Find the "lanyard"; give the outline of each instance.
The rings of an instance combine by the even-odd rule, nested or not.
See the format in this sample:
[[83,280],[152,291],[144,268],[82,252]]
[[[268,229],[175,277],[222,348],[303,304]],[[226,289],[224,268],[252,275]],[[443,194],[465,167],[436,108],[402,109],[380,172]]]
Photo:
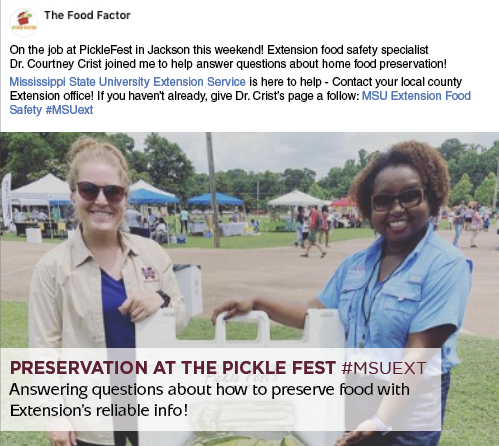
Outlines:
[[[364,324],[363,325],[363,331],[361,339],[358,345],[359,348],[364,348],[366,343],[367,331],[372,312],[373,307],[377,297],[382,291],[384,286],[390,279],[398,269],[401,265],[404,262],[405,258],[400,261],[392,271],[387,278],[383,280],[379,288],[370,299],[369,306],[367,313],[366,312],[366,299],[370,284],[376,271],[379,273],[378,267],[381,268],[381,256],[380,256],[373,268],[368,280],[364,288],[363,295],[361,301],[361,307]],[[378,283],[380,282],[376,282],[373,287],[373,291]]]

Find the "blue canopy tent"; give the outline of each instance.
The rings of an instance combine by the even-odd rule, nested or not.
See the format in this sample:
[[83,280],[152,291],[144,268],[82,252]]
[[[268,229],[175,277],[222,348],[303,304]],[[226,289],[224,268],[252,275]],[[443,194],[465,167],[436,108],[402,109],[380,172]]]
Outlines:
[[131,192],[128,198],[129,203],[134,204],[160,204],[179,203],[179,199],[177,197],[167,194],[160,193],[156,192],[146,189],[136,189]]
[[[217,192],[216,195],[217,204],[222,205],[233,205],[235,206],[244,204],[243,200],[221,193]],[[199,196],[193,197],[187,200],[187,204],[192,205],[211,205],[211,194],[207,193]]]

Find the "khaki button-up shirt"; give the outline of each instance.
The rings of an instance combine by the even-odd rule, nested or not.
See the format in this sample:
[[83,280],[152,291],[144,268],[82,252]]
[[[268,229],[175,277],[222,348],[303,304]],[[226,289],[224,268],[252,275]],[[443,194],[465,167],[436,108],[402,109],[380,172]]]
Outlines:
[[[84,243],[80,230],[77,230],[74,237],[44,255],[35,267],[31,283],[29,299],[29,342],[31,348],[47,348],[51,349],[70,348],[106,348],[102,303],[101,274],[100,266]],[[160,245],[149,239],[120,232],[120,238],[124,253],[124,259],[121,271],[127,294],[161,290],[171,296],[170,306],[174,308],[178,332],[187,326],[189,318],[174,274],[172,261]],[[90,432],[85,417],[70,420],[79,440],[97,444],[114,444],[113,431],[110,417],[100,417],[98,425],[93,424]],[[52,396],[42,405],[76,405],[81,404],[77,397],[59,396]],[[66,425],[68,420],[52,420],[61,422]],[[92,416],[92,424],[96,420]],[[58,385],[64,384],[59,380]],[[79,431],[79,425],[83,430]]]

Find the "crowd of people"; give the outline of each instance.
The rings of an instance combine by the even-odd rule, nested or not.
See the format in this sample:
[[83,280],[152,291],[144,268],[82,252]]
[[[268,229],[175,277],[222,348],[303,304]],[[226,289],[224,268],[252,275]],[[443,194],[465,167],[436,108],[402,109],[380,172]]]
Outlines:
[[468,205],[463,201],[459,205],[452,208],[447,215],[448,221],[448,228],[450,229],[454,228],[455,234],[453,242],[454,246],[458,247],[460,238],[462,234],[463,230],[471,233],[470,238],[470,248],[474,249],[478,247],[475,243],[479,231],[488,232],[492,213],[490,209],[475,202]]
[[334,226],[333,211],[326,205],[322,205],[320,212],[317,205],[311,205],[306,210],[304,206],[298,206],[295,221],[296,238],[294,242],[295,246],[306,250],[302,257],[309,257],[309,252],[312,247],[316,247],[321,253],[321,258],[325,257],[327,253],[322,246],[322,241],[324,237],[325,248],[330,248],[330,233]]

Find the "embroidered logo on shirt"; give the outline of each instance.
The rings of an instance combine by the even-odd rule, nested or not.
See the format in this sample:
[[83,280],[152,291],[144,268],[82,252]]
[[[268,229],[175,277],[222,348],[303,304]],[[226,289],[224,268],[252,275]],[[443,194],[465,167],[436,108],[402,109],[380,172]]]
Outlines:
[[421,283],[422,278],[420,276],[412,275],[410,276],[409,277],[409,282],[416,283]]
[[148,267],[146,268],[142,267],[141,270],[142,274],[146,280],[154,280],[156,279],[156,275],[155,272],[152,267]]

